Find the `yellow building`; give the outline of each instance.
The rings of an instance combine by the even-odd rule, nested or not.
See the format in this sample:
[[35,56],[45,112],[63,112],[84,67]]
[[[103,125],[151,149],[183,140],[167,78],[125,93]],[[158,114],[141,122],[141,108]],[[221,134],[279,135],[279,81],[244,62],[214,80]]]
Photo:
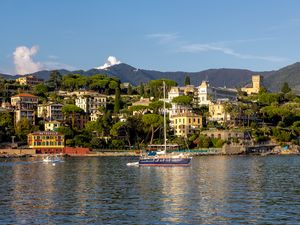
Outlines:
[[28,136],[28,144],[29,148],[34,149],[35,149],[37,153],[41,153],[45,154],[50,153],[62,153],[64,148],[64,143],[65,139],[63,134],[59,134],[58,132],[48,131],[37,131],[39,132],[30,133]]
[[40,79],[36,77],[31,75],[32,76],[25,76],[15,79],[17,80],[15,81],[21,85],[27,85],[31,86],[36,85],[43,82],[43,79]]
[[172,116],[172,118],[174,122],[174,134],[177,136],[181,136],[186,137],[191,134],[203,127],[203,117],[199,115],[192,113],[189,112],[185,113]]
[[245,87],[241,89],[243,91],[247,93],[248,95],[260,93],[259,92],[262,86],[263,78],[261,75],[253,75],[252,78],[252,87]]
[[210,104],[209,105],[209,120],[212,121],[216,121],[220,123],[224,123],[224,121],[229,121],[230,119],[230,114],[225,111],[226,103],[221,101],[217,102],[213,102]]

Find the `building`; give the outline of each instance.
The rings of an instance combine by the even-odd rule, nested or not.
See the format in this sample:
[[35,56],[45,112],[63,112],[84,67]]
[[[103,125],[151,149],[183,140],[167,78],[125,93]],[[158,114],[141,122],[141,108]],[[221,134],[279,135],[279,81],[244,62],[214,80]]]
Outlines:
[[192,113],[188,113],[190,112],[186,113],[175,115],[171,118],[174,122],[174,127],[173,125],[174,133],[177,137],[178,136],[186,137],[191,134],[203,127],[203,117],[199,115]]
[[237,100],[237,90],[235,89],[226,88],[218,87],[211,87],[208,81],[202,81],[202,82],[198,88],[198,95],[197,93],[198,99],[198,104],[201,105],[208,105],[213,101],[223,100],[225,99],[233,101]]
[[99,115],[99,107],[103,107],[106,108],[106,95],[102,95],[98,94],[97,96],[83,95],[83,96],[81,95],[76,98],[75,101],[76,106],[77,106],[83,109],[85,113],[89,114],[90,116],[90,120],[92,120],[93,121],[97,119]]
[[180,96],[188,95],[189,96],[194,97],[194,95],[196,91],[195,87],[193,86],[195,85],[187,85],[183,87],[171,87],[170,91],[168,93],[168,102],[172,102],[173,98]]
[[230,120],[230,113],[226,112],[226,102],[224,101],[218,101],[216,102],[211,102],[209,105],[209,121],[217,121],[217,122],[222,124],[223,123]]
[[248,139],[250,138],[248,133],[246,132],[234,130],[219,130],[214,129],[210,130],[200,131],[202,132],[200,133],[211,138],[218,138],[227,141],[233,139],[237,139],[241,140]]
[[49,122],[45,122],[44,126],[44,130],[47,131],[57,131],[57,129],[63,124],[59,121],[47,121]]
[[36,153],[47,154],[58,154],[63,153],[63,152],[65,145],[65,139],[63,134],[59,134],[58,132],[48,131],[37,131],[39,132],[35,132],[28,135],[28,144],[29,148],[37,150],[36,151]]
[[261,88],[263,85],[263,77],[260,75],[253,75],[252,78],[252,87],[245,87],[241,89],[241,90],[245,92],[249,95],[254,94],[258,94],[261,89]]
[[43,82],[45,80],[37,78],[36,76],[31,75],[29,76],[23,76],[19,78],[15,79],[17,80],[15,81],[21,85],[24,85],[33,86]]
[[67,115],[64,115],[64,123],[66,123],[74,128],[76,128],[80,130],[84,128],[86,124],[89,120],[89,116],[86,114],[75,113],[71,113]]
[[11,105],[14,109],[15,115],[15,123],[17,123],[22,119],[26,118],[33,124],[35,124],[35,118],[38,102],[38,97],[27,93],[22,93],[11,97]]
[[192,113],[192,107],[190,106],[182,105],[174,103],[171,103],[172,107],[169,109],[168,110],[169,118],[170,122],[170,126],[173,127],[174,127],[174,118],[177,114],[178,115],[186,113]]
[[39,104],[38,107],[38,111],[37,116],[41,118],[43,118],[48,121],[55,121],[53,120],[59,121],[63,121],[64,119],[64,117],[62,111],[63,104],[58,103],[54,103],[50,102],[46,104]]

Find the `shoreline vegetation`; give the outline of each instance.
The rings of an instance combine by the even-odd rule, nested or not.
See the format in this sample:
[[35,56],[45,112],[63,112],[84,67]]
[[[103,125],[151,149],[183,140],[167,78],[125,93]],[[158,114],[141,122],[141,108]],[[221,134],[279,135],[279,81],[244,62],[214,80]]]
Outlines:
[[[167,122],[167,134],[168,144],[178,144],[181,149],[191,149],[187,154],[209,154],[206,152],[196,152],[200,149],[222,149],[210,154],[283,154],[299,152],[300,128],[300,97],[294,93],[285,81],[279,93],[273,93],[259,85],[256,93],[249,93],[242,90],[253,90],[237,87],[236,89],[216,88],[210,90],[218,90],[222,93],[228,93],[235,95],[235,100],[214,99],[207,93],[206,103],[199,104],[202,85],[206,84],[205,88],[210,88],[208,81],[203,82],[199,87],[190,84],[190,80],[187,75],[184,81],[185,87],[179,87],[175,81],[165,79],[153,80],[135,87],[128,83],[123,83],[117,78],[99,74],[91,76],[85,76],[77,74],[68,74],[63,76],[57,71],[52,71],[49,80],[43,81],[37,79],[35,84],[20,84],[17,80],[0,78],[0,96],[2,103],[0,114],[0,150],[37,147],[36,139],[32,138],[32,147],[27,143],[29,134],[39,131],[54,131],[63,136],[63,145],[67,147],[97,149],[110,149],[110,151],[101,150],[91,154],[106,155],[112,154],[116,155],[126,154],[130,148],[145,149],[150,145],[163,143],[163,116],[162,83],[166,83],[168,96],[174,96],[166,102],[169,118]],[[46,135],[40,135],[46,140],[40,140],[44,145],[56,144]],[[123,149],[127,150],[113,153],[111,149]],[[14,102],[19,98],[25,98],[25,102]],[[186,111],[185,118],[180,112]],[[253,76],[262,79],[259,75]],[[89,103],[91,108],[86,108]],[[56,113],[51,114],[52,110]]]
[[[174,151],[170,153],[177,153],[179,152],[193,157],[202,156],[216,156],[225,155],[229,156],[238,155],[258,155],[262,156],[273,155],[300,155],[300,150],[299,146],[292,146],[288,149],[278,145],[271,149],[272,150],[265,151],[265,149],[259,149],[254,152],[248,152],[244,151],[228,153],[224,152],[222,148],[216,149],[217,148],[209,149],[197,149]],[[139,157],[141,153],[146,151],[135,150],[115,149],[108,149],[100,151],[93,151],[87,154],[54,154],[57,155],[61,155],[67,157]],[[19,153],[16,152],[16,149],[6,149],[1,151],[0,152],[0,158],[25,158],[34,157],[38,158],[46,156],[50,154],[38,154],[34,153],[29,149],[24,149]],[[27,150],[31,152],[26,152]]]

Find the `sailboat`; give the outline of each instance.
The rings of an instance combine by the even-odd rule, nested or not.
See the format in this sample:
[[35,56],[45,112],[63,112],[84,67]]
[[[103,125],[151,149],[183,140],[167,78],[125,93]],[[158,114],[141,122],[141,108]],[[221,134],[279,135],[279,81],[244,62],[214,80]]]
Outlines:
[[[192,158],[186,156],[182,154],[172,155],[174,154],[168,154],[167,151],[166,129],[166,116],[165,97],[166,99],[165,92],[165,83],[163,80],[164,104],[163,112],[164,118],[164,150],[156,152],[157,153],[153,156],[141,156],[138,162],[139,167],[140,166],[189,166],[191,163]],[[134,164],[137,165],[137,164],[138,163]]]

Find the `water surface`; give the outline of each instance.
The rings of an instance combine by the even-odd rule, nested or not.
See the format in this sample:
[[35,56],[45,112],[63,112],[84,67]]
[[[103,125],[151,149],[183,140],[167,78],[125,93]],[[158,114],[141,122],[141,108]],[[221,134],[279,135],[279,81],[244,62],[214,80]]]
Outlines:
[[16,159],[12,160],[0,160],[0,224],[7,224],[172,224],[295,224],[300,222],[300,156],[269,156],[265,157],[251,156],[208,156],[194,158],[191,167],[127,167],[126,163],[136,159],[127,157],[89,157],[67,158],[64,163],[46,164],[32,158],[25,160]]

